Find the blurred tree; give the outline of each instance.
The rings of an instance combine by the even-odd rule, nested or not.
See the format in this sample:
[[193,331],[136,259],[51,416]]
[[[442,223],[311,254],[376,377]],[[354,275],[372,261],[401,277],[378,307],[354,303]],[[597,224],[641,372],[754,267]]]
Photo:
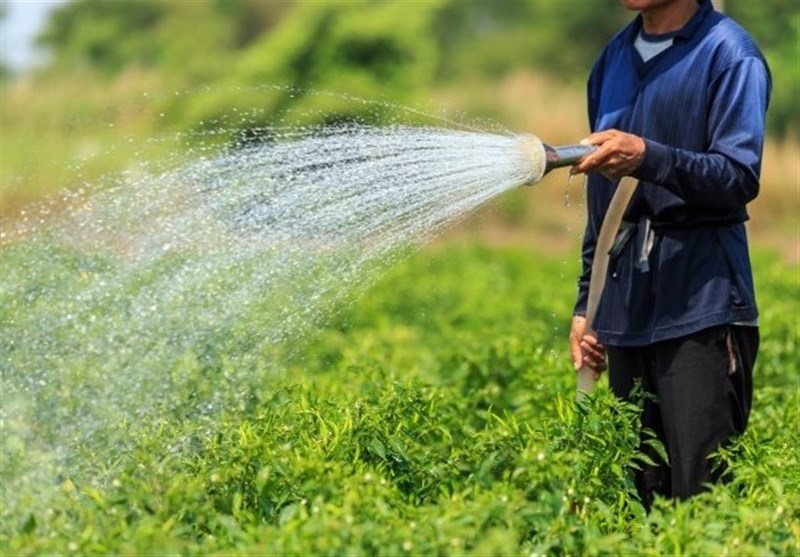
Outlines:
[[138,3],[116,2],[92,2],[88,0],[74,0],[53,11],[48,25],[38,39],[38,43],[52,52],[53,65],[58,69],[72,69],[83,66],[109,74],[118,72],[127,64],[151,65],[157,59],[159,46],[152,38],[153,29],[171,10],[166,2],[146,2]]
[[[237,106],[259,112],[251,121],[274,121],[290,109],[310,122],[361,117],[375,120],[375,105],[344,100],[342,96],[312,94],[312,90],[324,90],[370,99],[412,104],[437,85],[500,78],[521,68],[542,71],[571,86],[582,86],[593,62],[608,39],[634,15],[621,8],[618,0],[571,2],[556,0],[481,1],[435,0],[416,2],[366,0],[313,2],[241,0],[151,0],[139,2],[99,2],[92,0],[74,0],[56,9],[39,42],[51,51],[50,73],[63,74],[82,67],[104,76],[115,76],[131,65],[161,73],[170,83],[184,87],[199,83],[215,83],[215,90],[184,101],[171,115],[175,126],[218,125],[223,116]],[[725,9],[757,37],[771,65],[775,89],[770,112],[770,131],[782,134],[800,129],[798,38],[800,31],[800,2],[796,0],[727,0]],[[392,110],[385,110],[380,118],[391,118]]]
[[184,110],[182,118],[213,128],[225,123],[237,125],[230,120],[231,106],[241,108],[242,136],[251,139],[260,136],[257,128],[268,123],[280,122],[290,112],[291,123],[328,123],[344,121],[385,122],[392,119],[400,108],[390,102],[410,103],[432,84],[438,57],[438,49],[429,25],[433,15],[443,3],[432,1],[416,4],[410,11],[404,3],[356,0],[347,2],[299,3],[288,13],[272,33],[265,34],[242,52],[238,60],[227,71],[221,86],[195,96],[177,110]]
[[231,21],[234,30],[233,41],[233,46],[238,49],[245,47],[260,38],[262,34],[278,24],[292,6],[294,0],[214,0],[217,9],[220,14]]
[[554,74],[571,77],[577,74],[583,82],[587,77],[592,65],[609,39],[633,18],[633,14],[621,8],[619,0],[603,0],[588,2],[559,2],[531,0],[535,8],[533,21],[556,22],[556,24],[537,26],[531,30],[538,45],[536,50],[544,55],[538,58],[538,65]]
[[223,71],[233,52],[247,45],[278,22],[291,2],[259,2],[255,0],[196,0],[189,2],[176,2],[169,0],[151,0],[143,2],[98,2],[91,0],[74,0],[54,10],[47,26],[37,40],[40,45],[49,49],[53,55],[51,66],[54,71],[70,71],[84,67],[107,76],[114,76],[129,66],[156,68],[183,80],[198,80],[214,76]]
[[619,7],[619,0],[594,0],[590,2],[565,2],[549,0],[526,0],[518,2],[462,2],[452,0],[433,24],[443,52],[439,72],[440,78],[450,79],[468,74],[479,74],[496,77],[514,69],[527,67],[546,72],[564,81],[584,81],[592,63],[606,42],[631,16]]

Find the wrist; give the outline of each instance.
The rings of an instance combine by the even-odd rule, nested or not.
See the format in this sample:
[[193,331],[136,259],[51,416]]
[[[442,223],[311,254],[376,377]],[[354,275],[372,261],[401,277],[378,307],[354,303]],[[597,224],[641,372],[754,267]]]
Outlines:
[[665,169],[669,169],[671,162],[671,157],[670,148],[660,143],[648,139],[642,138],[644,146],[641,159],[637,167],[631,175],[635,178],[648,182],[659,183],[663,182]]

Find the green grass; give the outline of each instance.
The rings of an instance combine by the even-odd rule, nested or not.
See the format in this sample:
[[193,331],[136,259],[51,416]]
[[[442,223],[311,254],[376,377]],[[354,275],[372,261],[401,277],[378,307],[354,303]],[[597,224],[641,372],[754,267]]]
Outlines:
[[[184,354],[165,375],[174,377],[175,400],[190,400],[199,393],[236,390],[239,386],[225,380],[226,371],[258,377],[249,396],[211,415],[197,416],[179,404],[164,411],[107,424],[102,436],[85,441],[63,459],[54,459],[13,423],[3,423],[3,500],[0,551],[5,555],[54,554],[298,554],[455,554],[498,555],[563,554],[790,555],[800,551],[798,339],[798,269],[766,253],[756,253],[755,265],[762,315],[762,348],[756,372],[756,395],[750,430],[720,456],[731,462],[732,481],[684,503],[659,502],[647,517],[636,499],[629,475],[646,457],[638,453],[637,405],[618,403],[603,387],[582,407],[573,403],[573,376],[565,341],[573,290],[574,266],[519,250],[447,247],[419,254],[392,270],[380,283],[303,340],[282,372],[269,372],[267,359],[239,363],[236,338],[227,339],[211,361]],[[8,302],[31,291],[3,280],[3,329],[21,319],[26,306]],[[10,484],[13,464],[42,471],[25,477],[31,484]],[[67,366],[56,370],[61,388],[86,370]],[[51,278],[75,286],[56,260]],[[258,330],[258,315],[250,315],[244,327]],[[15,263],[13,250],[5,249],[3,264]],[[14,454],[38,460],[14,461]]]

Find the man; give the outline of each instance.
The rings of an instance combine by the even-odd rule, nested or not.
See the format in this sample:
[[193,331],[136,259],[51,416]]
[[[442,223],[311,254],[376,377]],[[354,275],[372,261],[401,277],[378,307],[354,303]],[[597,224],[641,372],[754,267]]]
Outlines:
[[[752,370],[758,346],[757,312],[744,223],[748,217],[744,206],[758,194],[765,114],[772,85],[766,63],[750,37],[734,21],[715,11],[710,0],[622,0],[623,6],[640,14],[610,41],[592,70],[587,87],[591,134],[585,141],[599,147],[572,169],[588,175],[588,222],[583,245],[584,269],[569,337],[575,368],[583,364],[603,372],[607,351],[610,387],[618,397],[627,398],[638,379],[657,401],[647,399],[642,416],[643,426],[654,430],[667,448],[670,464],[647,470],[637,477],[637,488],[647,509],[656,493],[680,499],[697,493],[720,476],[707,456],[745,429],[752,399]],[[640,180],[610,256],[608,276],[593,325],[597,338],[585,334],[586,299],[597,233],[619,178],[628,175]]]

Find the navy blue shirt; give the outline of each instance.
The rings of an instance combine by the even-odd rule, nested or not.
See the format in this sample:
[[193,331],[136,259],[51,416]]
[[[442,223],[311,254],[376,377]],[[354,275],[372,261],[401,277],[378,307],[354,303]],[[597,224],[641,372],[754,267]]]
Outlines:
[[[713,10],[710,0],[699,0],[699,10],[674,37],[673,46],[644,63],[633,44],[642,27],[640,15],[611,39],[593,68],[588,83],[588,107],[592,132],[614,128],[643,137],[646,145],[645,156],[633,176],[641,181],[624,219],[635,224],[645,218],[652,220],[653,244],[647,256],[647,270],[636,267],[641,254],[634,237],[610,262],[607,280],[592,327],[601,343],[618,346],[640,346],[693,333],[712,326],[757,319],[757,311],[744,222],[748,219],[745,205],[758,194],[765,115],[772,83],[765,60],[747,33],[733,20]],[[584,315],[596,236],[617,183],[597,174],[588,177],[587,195],[588,219],[583,248],[583,267],[575,313]]]

